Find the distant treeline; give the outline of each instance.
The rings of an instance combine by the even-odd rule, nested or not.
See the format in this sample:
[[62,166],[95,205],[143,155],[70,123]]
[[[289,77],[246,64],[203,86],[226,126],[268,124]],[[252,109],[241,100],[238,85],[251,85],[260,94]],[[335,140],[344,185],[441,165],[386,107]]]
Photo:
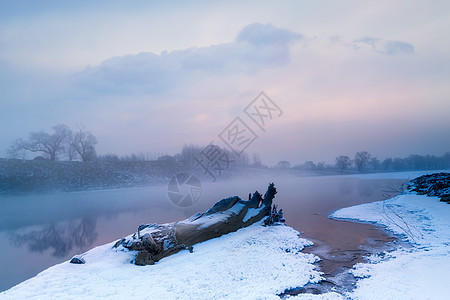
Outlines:
[[235,166],[247,166],[251,164],[257,166],[262,166],[258,153],[253,155],[253,162],[251,163],[247,153],[240,153],[239,155],[228,149],[211,144],[206,146],[190,145],[185,145],[182,149],[180,153],[172,156],[155,152],[135,153],[120,156],[113,153],[108,153],[100,156],[96,152],[97,139],[91,132],[80,126],[74,131],[64,124],[59,124],[52,127],[50,132],[42,130],[30,132],[26,139],[19,138],[14,140],[6,151],[7,158],[12,159],[25,160],[30,159],[42,161],[56,161],[106,162],[155,161],[163,161],[175,164],[180,165],[184,168],[192,168],[194,164],[198,163],[199,158],[207,158],[209,163],[215,163],[216,159],[225,160]]
[[251,162],[249,156],[246,152],[238,154],[226,148],[223,148],[213,144],[204,146],[196,145],[184,145],[181,152],[174,155],[162,154],[135,153],[128,155],[124,155],[120,156],[116,154],[110,153],[103,155],[98,155],[96,159],[98,161],[114,162],[123,161],[149,161],[153,160],[160,161],[167,161],[177,165],[184,169],[188,169],[195,168],[201,158],[206,158],[211,161],[217,160],[219,159],[227,161],[234,166],[245,166],[254,165],[258,166],[262,165],[261,161],[258,154],[254,154]]
[[288,161],[281,161],[277,164],[277,168],[287,168],[300,170],[315,171],[336,170],[340,172],[351,170],[362,172],[398,171],[421,170],[431,170],[446,169],[450,168],[450,151],[441,156],[427,155],[411,155],[405,158],[387,158],[381,161],[366,151],[356,152],[353,158],[345,155],[339,155],[335,160],[335,164],[327,164],[324,162],[320,162],[316,163],[312,161],[307,161],[303,164],[291,167]]
[[[192,145],[185,145],[179,153],[172,156],[151,152],[126,155],[121,156],[111,153],[97,156],[96,149],[97,139],[93,134],[80,126],[74,131],[64,124],[59,124],[52,127],[52,132],[41,131],[31,132],[27,139],[16,139],[6,151],[8,158],[26,160],[31,153],[33,160],[97,162],[123,162],[160,161],[174,169],[190,170],[200,167],[211,167],[215,170],[220,172],[225,169],[236,167],[246,167],[267,168],[262,162],[259,154],[253,154],[251,158],[246,152],[238,154],[228,149],[211,144],[206,146]],[[285,160],[280,161],[274,168],[281,169],[293,169],[309,171],[336,171],[343,172],[347,170],[355,170],[360,172],[371,171],[391,171],[414,170],[441,169],[450,168],[450,151],[442,156],[426,155],[411,155],[405,158],[387,158],[382,161],[366,151],[355,152],[353,157],[342,155],[337,156],[333,165],[322,162],[307,161],[303,164],[292,166],[290,162]]]

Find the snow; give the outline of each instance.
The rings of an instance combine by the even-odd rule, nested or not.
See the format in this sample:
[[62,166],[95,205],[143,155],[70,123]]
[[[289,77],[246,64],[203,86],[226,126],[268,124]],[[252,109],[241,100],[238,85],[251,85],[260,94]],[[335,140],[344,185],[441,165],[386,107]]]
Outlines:
[[32,278],[0,294],[0,299],[96,299],[100,298],[117,299],[148,299],[152,298],[165,299],[280,299],[276,295],[290,288],[302,286],[310,282],[317,282],[321,280],[320,274],[312,264],[318,260],[314,255],[300,252],[305,246],[313,243],[298,237],[299,233],[290,227],[283,225],[265,227],[259,222],[224,236],[195,245],[193,253],[183,251],[163,259],[154,265],[139,266],[129,263],[137,253],[126,251],[120,245],[119,250],[112,249],[112,243],[95,248],[80,256],[86,263],[81,265],[71,264],[67,262],[51,267]]
[[243,222],[246,222],[253,217],[257,215],[258,215],[259,212],[261,212],[261,208],[249,208],[247,212],[243,219]]
[[396,251],[385,252],[369,257],[368,263],[357,264],[352,273],[359,278],[356,289],[347,296],[353,299],[449,299],[450,283],[448,279],[448,271],[450,264],[450,205],[439,201],[438,197],[430,197],[411,194],[405,194],[385,201],[377,202],[341,209],[333,213],[331,217],[339,219],[350,219],[376,223],[384,226],[393,233],[400,235],[403,240],[409,242],[411,246],[399,246]]
[[[228,220],[232,215],[237,215],[246,205],[239,203],[237,203],[230,208],[224,211],[217,212],[213,214],[209,215],[197,215],[197,214],[186,220],[181,221],[178,223],[183,224],[200,225],[197,229],[202,229],[216,224],[220,222],[224,222]],[[198,216],[198,218],[194,217]]]
[[245,205],[241,203],[237,203],[229,209],[224,212],[228,212],[235,215],[239,214],[241,210],[245,207]]
[[198,219],[191,222],[183,221],[178,222],[182,224],[184,223],[186,224],[201,225],[197,228],[202,229],[211,226],[220,222],[225,222],[231,215],[230,213],[226,213],[226,211],[210,215],[204,216]]

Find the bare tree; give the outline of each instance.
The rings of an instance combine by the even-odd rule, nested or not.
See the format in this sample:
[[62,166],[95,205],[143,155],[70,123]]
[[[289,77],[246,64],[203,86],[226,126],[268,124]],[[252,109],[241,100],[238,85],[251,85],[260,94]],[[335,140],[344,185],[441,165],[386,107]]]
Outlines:
[[77,159],[78,155],[78,154],[75,148],[72,144],[74,140],[74,135],[72,131],[70,131],[66,140],[64,144],[64,148],[67,158],[69,161],[73,161]]
[[360,151],[355,154],[355,164],[358,170],[359,171],[361,172],[369,161],[371,157],[371,155],[366,151]]
[[338,168],[340,172],[342,172],[346,169],[351,165],[351,159],[347,156],[341,155],[337,157],[336,158],[336,167]]
[[259,154],[257,153],[253,153],[252,157],[253,165],[253,166],[258,168],[261,167],[262,167],[262,162]]
[[190,169],[194,168],[196,164],[194,158],[197,157],[201,157],[200,153],[202,152],[202,147],[196,145],[190,144],[192,145],[184,145],[180,154],[182,164],[185,168]]
[[370,166],[375,170],[379,169],[381,164],[377,157],[371,157],[370,161],[369,162]]
[[386,158],[382,163],[384,171],[385,170],[389,170],[393,162],[392,158]]
[[25,150],[32,152],[40,152],[47,156],[48,160],[55,161],[58,156],[64,152],[64,145],[70,134],[70,129],[66,125],[60,124],[52,127],[54,133],[52,134],[43,131],[35,132],[30,133],[29,140],[21,144],[21,147]]
[[16,139],[10,146],[6,151],[8,157],[14,159],[25,159],[26,157],[26,151],[24,147],[25,142],[21,139]]
[[316,166],[317,169],[319,170],[323,170],[327,168],[327,164],[326,166],[325,162],[318,162]]
[[276,166],[276,168],[283,169],[289,169],[290,167],[290,163],[291,162],[287,161],[283,160],[285,161],[279,161]]
[[73,136],[71,144],[80,157],[83,162],[91,161],[95,159],[96,155],[95,146],[97,143],[95,136],[93,136],[91,132],[87,131],[83,128],[80,127],[77,132]]
[[303,169],[308,170],[315,170],[317,166],[316,165],[313,161],[306,161],[303,165]]
[[[66,145],[66,147],[67,157],[69,161],[72,161],[76,159],[78,155],[76,150],[75,147],[73,147],[71,143],[70,143]],[[74,140],[73,139],[73,137],[72,137],[70,141]]]

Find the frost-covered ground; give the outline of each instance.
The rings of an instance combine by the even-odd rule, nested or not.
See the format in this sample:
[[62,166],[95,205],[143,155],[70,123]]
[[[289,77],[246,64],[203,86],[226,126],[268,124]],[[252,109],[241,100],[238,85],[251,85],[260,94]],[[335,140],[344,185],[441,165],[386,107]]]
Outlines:
[[384,201],[360,205],[339,210],[331,216],[335,218],[372,222],[386,226],[388,230],[400,235],[405,240],[410,243],[412,247],[401,247],[394,251],[375,255],[369,258],[369,263],[357,264],[352,272],[356,276],[362,279],[358,281],[356,290],[348,295],[353,299],[450,299],[450,282],[447,277],[450,266],[450,205],[439,201],[439,197],[431,197],[407,194]]
[[95,248],[82,256],[86,263],[82,265],[71,264],[67,262],[52,267],[32,278],[0,294],[0,299],[97,299],[101,298],[116,299],[280,299],[276,295],[286,290],[320,280],[320,273],[314,269],[315,256],[300,252],[306,245],[312,245],[309,241],[299,238],[297,231],[285,225],[264,227],[261,222],[235,232],[194,246],[194,252],[184,251],[163,259],[154,265],[146,266],[137,266],[129,262],[134,258],[135,253],[127,251],[116,251],[111,248],[113,243]]

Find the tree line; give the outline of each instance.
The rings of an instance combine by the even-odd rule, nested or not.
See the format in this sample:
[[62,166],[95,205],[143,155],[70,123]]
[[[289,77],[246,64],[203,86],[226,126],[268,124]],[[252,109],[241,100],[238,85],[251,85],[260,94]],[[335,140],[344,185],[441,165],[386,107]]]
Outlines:
[[[50,133],[42,130],[30,133],[27,139],[15,139],[7,150],[7,154],[8,158],[17,159],[26,159],[29,154],[35,154],[34,160],[65,161],[74,161],[78,160],[84,162],[93,161],[114,162],[118,162],[160,161],[168,165],[179,165],[186,169],[190,169],[195,168],[195,157],[200,158],[205,150],[208,146],[192,145],[184,145],[181,152],[172,156],[161,153],[135,153],[120,156],[113,153],[109,153],[101,155],[97,155],[96,151],[97,139],[91,132],[82,127],[77,127],[76,130],[71,130],[67,125],[59,124],[52,127]],[[208,145],[215,147],[215,151],[226,157],[229,162],[236,166],[250,166],[261,167],[262,163],[259,154],[253,154],[251,163],[248,153],[243,153],[238,155],[226,148],[222,148],[215,145]]]
[[[201,158],[205,149],[209,146],[204,146],[192,144],[182,146],[181,152],[174,155],[170,155],[166,153],[156,153],[152,152],[142,153],[135,153],[120,156],[113,153],[109,153],[97,156],[98,161],[114,162],[125,161],[132,161],[136,162],[141,161],[163,161],[176,163],[186,169],[192,169],[196,167],[196,162],[195,158]],[[248,153],[242,153],[238,155],[226,148],[223,148],[216,145],[208,145],[215,147],[217,152],[226,156],[229,162],[236,166],[262,166],[262,163],[259,154],[253,154],[251,161]]]
[[[78,160],[83,162],[96,161],[116,162],[121,161],[162,161],[172,166],[178,165],[186,169],[195,169],[196,158],[200,158],[208,146],[190,145],[183,146],[181,152],[172,156],[160,153],[151,155],[142,153],[120,156],[110,153],[98,156],[96,152],[97,139],[91,132],[80,126],[73,130],[63,124],[59,124],[52,127],[50,132],[41,131],[31,132],[27,139],[16,139],[7,150],[8,157],[15,159],[25,159],[29,153],[38,155],[33,159],[43,159],[52,161],[63,160],[73,161]],[[295,169],[313,171],[337,170],[342,173],[347,170],[364,171],[391,171],[414,170],[441,169],[450,168],[450,151],[442,156],[426,155],[411,155],[405,158],[387,158],[382,161],[366,151],[360,151],[355,153],[353,157],[342,155],[336,156],[334,165],[323,162],[317,162],[309,161],[292,167],[289,161],[282,160],[274,168],[283,169]],[[233,166],[245,167],[268,168],[262,164],[260,156],[256,153],[251,156],[244,152],[239,155],[228,149],[213,145],[215,152],[225,156]]]
[[[422,170],[443,169],[450,168],[450,151],[441,156],[427,155],[411,155],[405,158],[387,158],[381,161],[376,157],[365,151],[358,151],[352,158],[346,155],[340,155],[335,158],[335,164],[327,164],[323,162],[314,163],[313,161],[307,161],[303,164],[292,167],[293,169],[321,171],[324,170],[338,170],[339,172],[343,172],[347,170],[355,170],[360,172],[367,171],[392,171],[415,170]],[[280,168],[287,168],[288,161],[280,161],[277,166]]]

